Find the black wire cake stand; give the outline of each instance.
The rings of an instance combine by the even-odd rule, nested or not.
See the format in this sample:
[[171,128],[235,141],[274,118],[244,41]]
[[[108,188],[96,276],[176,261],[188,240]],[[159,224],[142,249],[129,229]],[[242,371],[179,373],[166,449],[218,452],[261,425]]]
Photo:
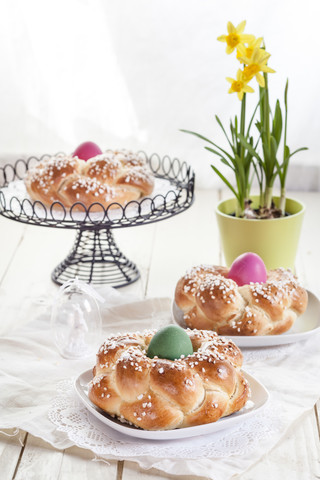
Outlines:
[[23,179],[28,169],[48,156],[36,157],[31,157],[26,160],[18,159],[14,165],[8,164],[0,169],[0,215],[10,219],[27,224],[49,227],[76,229],[76,238],[74,244],[69,254],[53,271],[51,277],[54,282],[60,285],[76,277],[87,283],[98,284],[108,284],[116,288],[128,285],[136,281],[140,276],[137,266],[122,253],[116,244],[113,234],[113,229],[145,225],[167,219],[184,211],[192,205],[194,197],[194,184],[195,174],[186,163],[166,156],[162,158],[157,154],[147,155],[143,152],[138,152],[144,156],[155,178],[155,189],[153,194],[138,201],[131,201],[124,207],[117,203],[110,204],[106,209],[100,203],[96,203],[87,208],[80,202],[75,203],[70,209],[66,209],[62,203],[54,202],[50,207],[46,207],[41,201],[31,201],[25,189]]

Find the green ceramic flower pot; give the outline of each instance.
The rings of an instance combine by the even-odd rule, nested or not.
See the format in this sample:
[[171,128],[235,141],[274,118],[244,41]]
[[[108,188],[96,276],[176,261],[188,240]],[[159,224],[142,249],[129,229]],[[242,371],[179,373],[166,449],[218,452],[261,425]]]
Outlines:
[[[264,261],[267,269],[273,269],[281,267],[294,269],[295,260],[305,208],[303,204],[294,199],[287,198],[286,203],[286,212],[290,214],[284,218],[261,220],[237,218],[231,215],[235,212],[236,200],[234,198],[220,202],[217,207],[216,212],[224,255],[227,266],[230,266],[234,260],[241,254],[247,252],[253,252],[259,255]],[[252,207],[257,209],[259,200],[259,196],[251,196],[253,202]],[[277,206],[280,198],[275,197],[274,201]]]

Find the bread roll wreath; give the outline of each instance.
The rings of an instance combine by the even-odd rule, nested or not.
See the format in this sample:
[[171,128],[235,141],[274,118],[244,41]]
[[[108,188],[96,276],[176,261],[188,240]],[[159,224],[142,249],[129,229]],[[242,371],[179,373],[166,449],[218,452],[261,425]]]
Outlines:
[[[89,388],[89,397],[92,402],[112,416],[146,430],[165,430],[192,426],[214,422],[223,417],[239,410],[245,405],[250,394],[250,389],[240,369],[242,362],[242,353],[233,342],[217,336],[215,332],[185,329],[172,325],[158,332],[150,331],[115,335],[108,338],[98,352],[96,365],[93,370],[93,379]],[[154,356],[154,344],[161,343],[162,335],[169,339],[168,350],[172,350],[172,339],[178,334],[177,344],[185,343],[181,336],[186,336],[189,343],[191,341],[193,351],[186,356],[182,355],[173,360]]]
[[[126,150],[110,151],[94,156],[86,162],[76,156],[60,154],[41,161],[27,172],[25,183],[27,191],[32,200],[38,200],[48,206],[57,201],[62,203],[65,207],[69,208],[77,202],[82,202],[88,209],[93,203],[98,202],[106,208],[112,203],[120,203],[123,207],[129,202],[151,194],[154,186],[154,178],[143,157]],[[92,210],[99,210],[99,206],[90,208]]]
[[202,265],[193,268],[189,271],[178,281],[175,291],[175,301],[177,305],[184,313],[184,320],[188,327],[192,328],[213,330],[219,334],[232,336],[245,335],[251,336],[258,335],[271,335],[280,334],[290,329],[298,315],[302,314],[307,309],[308,295],[305,289],[300,286],[296,278],[290,270],[280,268],[266,272],[266,280],[262,282],[251,282],[247,284],[239,285],[230,277],[230,272],[227,267]]

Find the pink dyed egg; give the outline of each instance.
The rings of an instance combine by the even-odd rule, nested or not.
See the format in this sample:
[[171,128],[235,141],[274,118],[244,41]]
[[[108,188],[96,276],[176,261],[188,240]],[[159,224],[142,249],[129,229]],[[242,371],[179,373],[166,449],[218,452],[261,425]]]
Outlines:
[[97,145],[93,142],[88,141],[83,143],[79,145],[73,153],[74,158],[76,156],[80,159],[85,160],[85,161],[93,157],[102,153],[102,152],[98,145]]
[[228,278],[232,279],[240,286],[247,284],[250,284],[250,282],[257,283],[265,283],[267,279],[267,273],[265,265],[261,257],[254,253],[249,252],[243,254],[236,258],[232,264],[228,274]]

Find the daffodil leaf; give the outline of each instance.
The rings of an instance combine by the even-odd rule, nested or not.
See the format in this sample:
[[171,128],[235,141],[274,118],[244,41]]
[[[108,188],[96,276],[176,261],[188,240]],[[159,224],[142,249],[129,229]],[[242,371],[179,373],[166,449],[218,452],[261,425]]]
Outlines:
[[271,150],[270,163],[274,165],[276,160],[276,156],[278,148],[278,144],[275,137],[272,134],[270,137],[270,144]]
[[281,180],[282,166],[284,165],[280,165],[277,159],[275,163],[276,171],[276,175],[277,173],[280,178],[280,182]]
[[226,132],[224,127],[220,119],[216,114],[215,116],[216,120],[223,132],[231,148],[233,148],[233,147]]
[[204,148],[212,153],[213,153],[218,156],[219,156],[221,161],[228,166],[233,169],[235,168],[231,165],[230,164],[221,154],[221,153],[211,148],[206,146],[205,148],[204,146]]
[[240,156],[236,154],[235,157],[237,167],[237,171],[242,180],[244,180],[243,179],[245,175],[244,166],[242,160]]
[[291,157],[297,153],[301,151],[309,150],[308,149],[308,147],[303,147],[299,148],[293,152],[291,153],[290,153],[289,157]]
[[286,146],[287,150],[286,151],[287,156],[284,158],[283,165],[283,175],[284,181],[286,177],[289,164],[289,161],[292,156],[301,151],[304,151],[309,149],[306,147],[302,147],[296,150],[291,153],[288,146]]
[[238,131],[238,119],[236,115],[235,117],[235,121],[234,126],[236,134]]
[[[190,131],[181,129],[180,131],[186,133],[188,133],[197,137],[209,143],[217,148],[226,156],[231,160],[232,160],[232,156],[227,152],[223,149],[210,140],[203,136],[195,132]],[[215,151],[214,153],[216,153]],[[221,155],[220,153],[219,155]]]
[[230,129],[232,133],[233,144],[233,148],[232,149],[234,153],[238,152],[240,147],[239,144],[239,142],[237,140],[237,131],[233,124],[232,125],[232,120],[230,123]]
[[287,100],[288,96],[288,84],[289,82],[287,78],[285,89],[284,98],[285,108],[287,112],[288,106]]
[[284,161],[289,159],[290,155],[290,150],[288,146],[286,145],[285,144],[284,151]]
[[238,201],[239,201],[239,196],[231,184],[221,172],[213,165],[211,165],[211,167],[215,172],[222,180],[232,192],[234,194]]
[[257,176],[259,185],[262,185],[262,176],[261,167],[260,169],[260,173],[257,167],[257,165],[254,161],[253,164],[253,165],[256,175]]
[[251,127],[256,114],[256,112],[260,104],[260,100],[259,100],[254,110],[249,123],[247,131],[246,137],[248,137],[250,132]]
[[262,132],[262,126],[261,122],[257,121],[255,124],[255,125],[261,135]]
[[238,133],[238,137],[241,143],[251,154],[254,157],[260,162],[262,162],[261,158],[260,157],[256,151],[254,149],[250,143],[245,139],[243,135],[239,134]]
[[284,149],[283,161],[282,166],[284,171],[286,171],[287,170],[290,158],[290,150],[288,146],[286,145],[285,144]]
[[279,145],[282,133],[282,114],[279,100],[277,100],[275,109],[275,113],[273,121],[272,134],[276,141],[278,145]]
[[235,170],[234,166],[229,163],[224,157],[220,157],[220,161],[224,164],[226,165],[233,170]]

